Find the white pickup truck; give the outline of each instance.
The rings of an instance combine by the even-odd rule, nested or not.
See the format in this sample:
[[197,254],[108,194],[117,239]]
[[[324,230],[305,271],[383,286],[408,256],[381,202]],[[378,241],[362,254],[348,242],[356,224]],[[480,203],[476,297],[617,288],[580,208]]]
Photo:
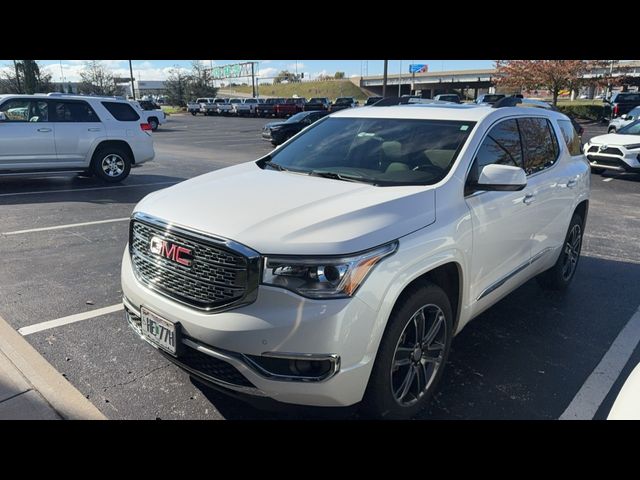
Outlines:
[[214,113],[217,107],[214,102],[215,99],[210,97],[202,97],[204,98],[199,98],[194,102],[188,102],[187,107],[188,112],[195,116],[197,113],[201,113],[205,115],[210,115]]
[[214,98],[214,104],[213,113],[220,115],[223,114],[228,115],[232,113],[233,109],[233,104],[230,103],[229,99],[223,98]]

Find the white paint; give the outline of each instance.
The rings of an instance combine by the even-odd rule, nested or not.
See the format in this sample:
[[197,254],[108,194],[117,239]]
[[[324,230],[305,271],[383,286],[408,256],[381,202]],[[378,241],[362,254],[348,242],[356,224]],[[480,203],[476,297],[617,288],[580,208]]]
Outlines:
[[115,305],[76,314],[53,320],[43,322],[18,329],[19,333],[24,336],[65,325],[81,321],[116,312],[123,309],[122,303],[120,303]]
[[123,185],[104,187],[81,188],[71,189],[58,190],[38,191],[24,192],[6,193],[0,194],[0,197],[10,196],[29,195],[34,195],[56,193],[61,193],[78,192],[87,191],[106,190],[124,188],[129,188],[149,186],[166,185],[180,183],[175,181],[170,182],[160,182],[141,184]]
[[127,221],[131,218],[127,217],[123,217],[125,218],[120,218],[104,220],[71,224],[62,225],[30,229],[8,232],[1,233],[4,235],[16,235],[20,234],[38,232],[55,230],[78,227],[92,225],[111,223],[125,221]]
[[585,382],[561,416],[559,420],[585,420],[592,419],[628,361],[640,340],[640,307],[620,332],[598,365]]
[[613,180],[613,177],[607,177],[609,178],[605,178],[601,181],[605,182],[609,182]]

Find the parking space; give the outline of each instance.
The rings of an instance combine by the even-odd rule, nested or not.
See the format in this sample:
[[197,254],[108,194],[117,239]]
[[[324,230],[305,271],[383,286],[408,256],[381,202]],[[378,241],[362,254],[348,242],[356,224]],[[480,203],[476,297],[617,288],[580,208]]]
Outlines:
[[[271,146],[260,138],[260,131],[267,119],[175,115],[154,134],[156,160],[136,169],[122,184],[106,186],[93,179],[64,175],[41,178],[0,178],[0,254],[3,260],[0,281],[0,315],[23,334],[38,351],[110,419],[197,419],[303,417],[335,414],[311,409],[289,409],[279,412],[264,411],[213,392],[192,381],[140,339],[127,326],[120,309],[120,265],[128,234],[127,220],[135,204],[148,193],[213,170],[255,159],[270,151]],[[592,196],[583,252],[574,283],[566,294],[551,294],[540,290],[534,280],[527,283],[468,325],[454,341],[448,367],[440,388],[431,405],[420,418],[560,418],[639,306],[636,284],[640,278],[640,256],[637,252],[637,240],[640,236],[640,175],[592,175]],[[604,132],[604,125],[585,125],[584,140]],[[610,404],[620,381],[609,392],[598,416],[606,416],[605,405]],[[634,350],[627,365],[640,363],[640,350]]]

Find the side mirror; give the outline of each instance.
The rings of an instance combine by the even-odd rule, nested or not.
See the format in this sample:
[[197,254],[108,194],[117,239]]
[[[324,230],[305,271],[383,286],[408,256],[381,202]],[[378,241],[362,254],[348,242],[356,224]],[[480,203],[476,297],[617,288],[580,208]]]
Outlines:
[[484,166],[481,171],[477,182],[471,185],[473,191],[519,191],[525,188],[527,184],[527,180],[525,172],[522,168],[518,167],[498,164],[490,164]]
[[0,122],[8,121],[7,120],[7,118],[5,113],[4,112],[0,112]]

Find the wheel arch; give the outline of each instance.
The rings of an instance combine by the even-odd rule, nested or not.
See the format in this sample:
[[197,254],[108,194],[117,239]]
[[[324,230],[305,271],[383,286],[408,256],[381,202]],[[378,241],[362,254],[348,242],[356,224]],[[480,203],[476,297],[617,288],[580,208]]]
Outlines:
[[135,156],[130,146],[126,141],[122,140],[102,140],[96,145],[91,154],[91,162],[94,159],[96,152],[102,148],[109,147],[119,147],[124,149],[130,156],[132,165],[135,164]]

